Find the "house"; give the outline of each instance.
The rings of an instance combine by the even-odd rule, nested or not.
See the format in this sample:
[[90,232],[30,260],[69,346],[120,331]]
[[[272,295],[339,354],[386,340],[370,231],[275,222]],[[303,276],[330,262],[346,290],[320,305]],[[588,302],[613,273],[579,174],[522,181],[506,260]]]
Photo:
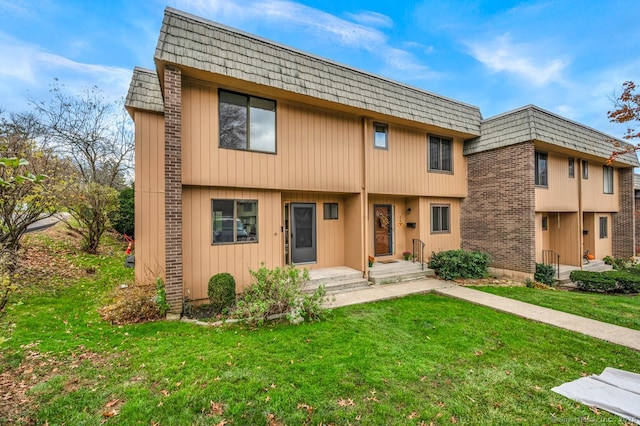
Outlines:
[[484,120],[481,125],[481,136],[466,143],[464,151],[468,168],[468,195],[462,206],[462,247],[466,249],[478,249],[488,252],[492,258],[492,265],[498,272],[515,271],[526,274],[535,273],[535,263],[548,262],[581,267],[586,251],[598,259],[608,256],[627,257],[634,254],[634,179],[633,168],[639,165],[635,153],[629,153],[616,157],[612,163],[607,163],[614,146],[605,142],[613,137],[534,106],[527,106]]
[[315,269],[343,266],[367,275],[369,255],[379,260],[399,259],[417,243],[424,244],[426,252],[460,248],[461,206],[467,195],[467,160],[463,153],[465,141],[480,137],[481,114],[478,108],[304,53],[167,7],[155,54],[155,70],[135,68],[126,104],[136,128],[136,276],[140,281],[163,275],[172,310],[179,313],[184,295],[194,300],[206,299],[208,279],[217,272],[230,272],[241,289],[250,283],[249,270],[265,265],[271,267],[293,264]]
[[633,255],[633,168],[639,164],[634,154],[622,155],[609,165],[607,135],[531,105],[484,121],[476,107],[357,70],[167,7],[156,50],[154,71],[135,67],[126,104],[136,128],[136,278],[142,282],[163,276],[172,311],[180,312],[183,299],[205,300],[209,277],[220,272],[232,273],[240,291],[250,283],[250,269],[295,265],[316,271],[339,266],[367,278],[369,255],[379,262],[400,260],[404,251],[432,253],[461,247],[489,252],[496,273],[532,276],[536,262],[553,260],[580,268],[585,249],[598,257]]

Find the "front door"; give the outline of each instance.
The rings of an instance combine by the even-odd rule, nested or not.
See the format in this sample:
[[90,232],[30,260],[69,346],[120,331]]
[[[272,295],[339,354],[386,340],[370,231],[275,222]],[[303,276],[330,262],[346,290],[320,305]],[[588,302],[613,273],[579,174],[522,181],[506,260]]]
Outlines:
[[317,260],[316,239],[316,204],[291,203],[290,207],[291,219],[291,260],[293,264],[314,262]]
[[385,255],[389,255],[393,253],[392,246],[393,248],[393,228],[392,205],[374,205],[374,226],[375,248],[375,256]]

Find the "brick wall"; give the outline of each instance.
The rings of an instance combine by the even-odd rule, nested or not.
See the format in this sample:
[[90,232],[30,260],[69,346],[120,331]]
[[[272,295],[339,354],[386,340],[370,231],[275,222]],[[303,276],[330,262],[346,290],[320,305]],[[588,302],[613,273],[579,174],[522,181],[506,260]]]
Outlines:
[[534,144],[530,142],[474,154],[468,156],[468,195],[462,204],[461,224],[462,248],[468,250],[481,250],[491,255],[492,267],[527,273],[535,273],[535,198],[534,175]]
[[633,168],[618,169],[620,198],[620,208],[618,213],[614,213],[612,219],[612,249],[614,257],[629,257],[635,255],[634,240],[634,209],[635,205],[634,196],[634,181]]
[[170,312],[175,313],[182,313],[183,292],[182,239],[182,193],[181,170],[181,69],[166,65],[164,75],[164,105],[165,127],[165,204],[166,262],[165,281],[167,300],[171,307]]

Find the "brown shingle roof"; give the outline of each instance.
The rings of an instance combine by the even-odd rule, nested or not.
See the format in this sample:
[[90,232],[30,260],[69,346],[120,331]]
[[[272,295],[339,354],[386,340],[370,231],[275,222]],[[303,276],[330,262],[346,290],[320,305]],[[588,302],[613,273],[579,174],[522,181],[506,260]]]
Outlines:
[[157,112],[163,112],[164,108],[163,100],[157,74],[155,71],[137,67],[135,67],[127,96],[125,101],[125,105],[130,114],[133,109],[138,109]]
[[302,52],[171,8],[166,8],[162,27],[155,54],[155,60],[227,76],[361,109],[454,130],[471,135],[480,135],[481,114],[478,107],[472,106],[323,59]]
[[[549,143],[557,146],[592,155],[605,159],[609,158],[614,149],[611,141],[616,139],[608,135],[535,106],[530,105],[481,121],[481,137],[466,142],[464,151],[465,155],[486,151],[501,147],[528,141],[539,141]],[[640,166],[635,152],[630,152],[617,157],[615,161],[636,167]],[[629,145],[625,141],[617,140],[622,144]]]

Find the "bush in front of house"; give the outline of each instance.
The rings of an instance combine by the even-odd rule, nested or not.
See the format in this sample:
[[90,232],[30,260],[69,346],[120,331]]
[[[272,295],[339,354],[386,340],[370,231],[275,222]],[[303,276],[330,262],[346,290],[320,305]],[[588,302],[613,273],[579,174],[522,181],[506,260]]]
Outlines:
[[551,286],[555,284],[555,274],[556,272],[554,266],[549,264],[536,263],[536,270],[534,276],[535,281]]
[[222,313],[231,309],[236,304],[236,282],[232,275],[228,273],[218,273],[211,277],[208,284],[208,296],[213,312],[218,313]]
[[624,270],[612,270],[603,272],[579,271],[572,271],[570,275],[571,281],[575,282],[578,289],[582,291],[602,293],[636,293],[640,292],[640,275]]
[[296,323],[304,319],[312,320],[321,319],[326,311],[322,306],[325,293],[324,287],[320,286],[312,295],[302,293],[303,286],[309,279],[309,274],[307,270],[301,271],[293,266],[279,267],[268,269],[264,265],[255,271],[251,270],[252,283],[239,297],[234,315],[235,317],[245,319],[250,323],[259,325],[273,315],[286,314],[291,322]]
[[436,274],[447,280],[464,279],[478,279],[487,277],[490,260],[489,255],[485,253],[477,251],[467,251],[460,249],[456,250],[449,250],[436,253],[432,253],[428,266],[436,272]]

